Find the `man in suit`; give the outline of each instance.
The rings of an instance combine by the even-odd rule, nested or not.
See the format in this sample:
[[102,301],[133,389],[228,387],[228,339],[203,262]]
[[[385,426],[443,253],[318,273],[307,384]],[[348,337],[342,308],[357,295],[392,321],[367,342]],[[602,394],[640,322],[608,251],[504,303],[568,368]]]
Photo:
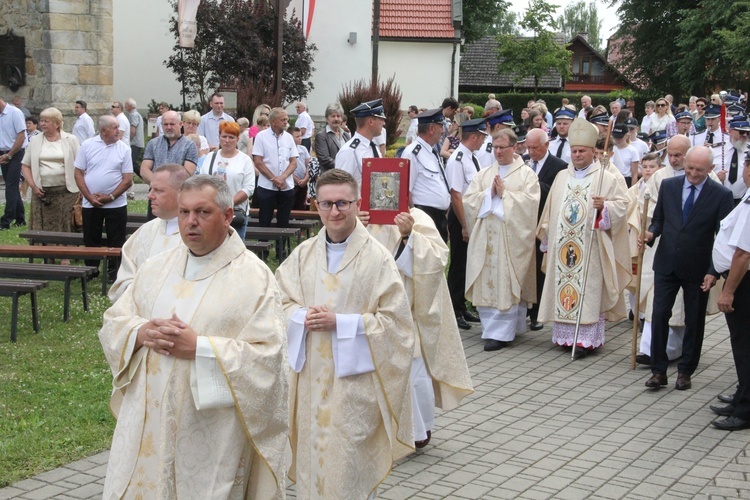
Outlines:
[[[526,136],[526,143],[529,159],[527,163],[537,175],[541,190],[541,195],[537,219],[537,223],[542,212],[552,184],[557,174],[568,166],[565,161],[549,153],[548,135],[541,129],[531,129]],[[541,269],[543,254],[539,249],[539,245],[535,245],[536,253],[536,264],[537,302],[529,310],[530,330],[540,330],[544,325],[537,320],[545,276]]]
[[676,390],[685,390],[691,388],[691,377],[698,365],[703,341],[708,292],[715,283],[718,276],[711,262],[713,242],[721,221],[733,208],[732,192],[708,177],[713,163],[713,154],[709,148],[702,146],[694,146],[687,152],[684,165],[685,175],[663,180],[661,185],[651,225],[644,238],[647,243],[652,244],[655,237],[662,236],[654,257],[654,296],[652,322],[651,364],[652,376],[646,383],[646,387],[657,389],[667,385],[667,375],[668,359],[666,351],[670,316],[678,289],[683,288],[685,313],[685,334],[683,340],[683,356],[678,365],[678,375],[675,385]]

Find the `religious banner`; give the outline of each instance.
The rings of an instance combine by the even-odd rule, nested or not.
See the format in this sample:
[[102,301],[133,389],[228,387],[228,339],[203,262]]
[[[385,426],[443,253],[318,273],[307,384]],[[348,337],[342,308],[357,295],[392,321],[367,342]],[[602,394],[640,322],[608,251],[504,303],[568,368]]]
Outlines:
[[406,159],[396,158],[368,158],[363,161],[362,172],[362,210],[370,212],[370,224],[394,224],[394,219],[397,214],[409,211],[408,200],[409,172],[410,161]]
[[197,31],[197,24],[196,20],[197,10],[201,0],[178,0],[178,18],[179,40],[179,47],[184,48],[193,48]]

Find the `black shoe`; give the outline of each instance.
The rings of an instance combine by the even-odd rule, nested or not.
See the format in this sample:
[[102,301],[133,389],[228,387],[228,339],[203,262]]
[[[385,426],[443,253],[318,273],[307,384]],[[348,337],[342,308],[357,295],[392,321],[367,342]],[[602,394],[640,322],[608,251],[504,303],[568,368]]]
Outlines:
[[654,373],[650,379],[646,381],[645,386],[651,389],[659,389],[664,386],[668,385],[668,380],[666,374],[662,374]]
[[457,325],[460,328],[466,330],[470,329],[471,327],[462,316],[458,316],[456,319]]
[[631,309],[631,311],[629,311],[628,316],[629,321],[631,321],[631,323],[634,319],[634,313]]
[[485,342],[484,351],[496,351],[509,346],[510,342],[491,339],[487,339]]
[[737,417],[731,416],[724,419],[719,420],[719,419],[713,421],[712,424],[717,428],[723,430],[732,431],[745,429],[750,427],[750,421],[739,418]]
[[635,359],[637,364],[646,365],[651,365],[651,359],[649,355],[645,354],[638,354]]
[[27,226],[26,225],[26,222],[24,221],[20,222],[17,222],[13,224],[13,227],[18,227],[18,228]]
[[720,416],[725,416],[727,417],[732,415],[734,411],[734,407],[732,404],[728,404],[724,406],[714,405],[710,405],[710,409],[715,413]]
[[576,359],[585,357],[586,356],[590,353],[590,350],[579,346],[576,346],[574,349],[575,353],[575,357]]
[[480,322],[480,318],[477,316],[468,311],[464,311],[463,314],[463,319],[464,319],[468,322],[472,322],[476,323]]
[[10,227],[2,226],[0,226],[0,231],[6,231],[10,229]]
[[534,321],[530,322],[530,330],[535,331],[541,330],[544,326],[543,323],[537,321]]
[[717,396],[717,399],[721,402],[729,404],[732,404],[734,400],[735,394],[727,395],[721,394]]

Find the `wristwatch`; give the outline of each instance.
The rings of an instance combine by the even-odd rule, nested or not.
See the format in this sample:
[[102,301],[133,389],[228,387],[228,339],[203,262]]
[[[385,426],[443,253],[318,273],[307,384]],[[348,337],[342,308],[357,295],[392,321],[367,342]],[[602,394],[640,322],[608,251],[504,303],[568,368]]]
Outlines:
[[111,201],[114,201],[116,198],[113,193],[109,193],[111,194],[109,195],[111,199]]

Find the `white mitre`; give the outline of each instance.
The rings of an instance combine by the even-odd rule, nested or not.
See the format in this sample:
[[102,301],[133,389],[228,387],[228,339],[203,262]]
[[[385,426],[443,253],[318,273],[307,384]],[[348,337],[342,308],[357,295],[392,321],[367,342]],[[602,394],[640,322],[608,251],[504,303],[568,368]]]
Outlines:
[[582,146],[595,148],[598,137],[598,128],[586,120],[579,118],[573,119],[573,121],[569,129],[568,136],[569,143],[571,147],[576,146]]

